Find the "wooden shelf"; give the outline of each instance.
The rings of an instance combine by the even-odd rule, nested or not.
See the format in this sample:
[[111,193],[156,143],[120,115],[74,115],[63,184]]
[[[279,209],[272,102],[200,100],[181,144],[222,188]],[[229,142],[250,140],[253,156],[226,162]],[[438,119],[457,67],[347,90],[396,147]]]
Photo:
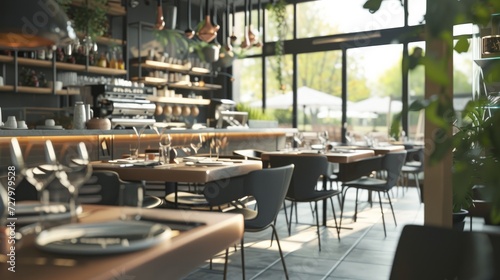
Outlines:
[[0,86],[0,91],[12,91],[14,90],[14,86],[4,85],[6,86]]
[[[53,92],[51,88],[39,87],[18,86],[17,91],[21,93],[43,94],[52,95],[53,93]],[[57,95],[76,95],[80,94],[80,90],[73,88],[69,88],[71,89],[67,89],[57,90],[55,93]],[[5,91],[14,92],[14,86],[6,85],[8,86],[0,86],[0,91]]]
[[168,81],[166,79],[153,77],[142,77],[140,78],[136,77],[132,77],[131,80],[134,81],[141,82],[147,85],[154,85],[158,86],[162,85],[166,85]]
[[[75,71],[80,72],[84,72],[96,74],[109,75],[126,75],[127,71],[126,70],[106,68],[95,66],[89,66],[87,70],[85,65],[68,63],[64,62],[56,62],[56,69],[61,70]],[[52,61],[45,60],[41,60],[26,58],[18,58],[18,63],[19,65],[39,67],[48,68],[52,67]],[[0,62],[5,63],[13,63],[15,58],[8,56],[0,55]]]
[[89,66],[87,72],[96,74],[111,75],[126,75],[127,73],[127,71],[126,70],[116,69],[107,68],[95,66]]
[[186,89],[196,90],[203,91],[217,90],[222,89],[222,86],[221,85],[213,84],[204,84],[204,86],[199,86],[183,84],[173,83],[171,84],[167,84],[167,85],[169,88]]
[[147,99],[153,102],[162,103],[178,104],[195,105],[208,105],[210,104],[210,100],[206,99],[186,98],[163,97],[154,96],[148,96]]
[[[125,7],[122,6],[120,1],[110,0],[109,0],[107,4],[104,8],[105,9],[107,14],[113,16],[124,16],[126,15],[126,11]],[[78,6],[84,6],[86,5],[86,1],[84,0],[73,0],[71,5]]]
[[[99,43],[97,44],[108,45],[123,45],[125,44],[125,40],[107,37],[105,37],[100,36],[95,38],[95,42]],[[85,35],[81,33],[77,33],[77,36],[81,39],[85,37]]]
[[[208,69],[199,67],[192,67],[192,69],[189,65],[185,65],[173,64],[146,59],[141,61],[140,65],[143,68],[162,70],[168,71],[177,72],[193,75],[208,75],[212,72]],[[137,59],[135,59],[131,66],[138,67],[139,65]]]

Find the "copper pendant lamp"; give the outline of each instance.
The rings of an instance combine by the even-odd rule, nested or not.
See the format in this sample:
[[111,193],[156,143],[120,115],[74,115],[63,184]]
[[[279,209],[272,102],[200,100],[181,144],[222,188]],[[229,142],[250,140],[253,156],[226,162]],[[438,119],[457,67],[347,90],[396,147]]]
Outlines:
[[76,35],[67,16],[55,0],[42,0],[38,1],[26,0],[18,0],[14,1],[2,1],[2,7],[0,10],[0,48],[17,49],[34,49],[50,47],[55,45],[59,46],[68,44],[76,38]]

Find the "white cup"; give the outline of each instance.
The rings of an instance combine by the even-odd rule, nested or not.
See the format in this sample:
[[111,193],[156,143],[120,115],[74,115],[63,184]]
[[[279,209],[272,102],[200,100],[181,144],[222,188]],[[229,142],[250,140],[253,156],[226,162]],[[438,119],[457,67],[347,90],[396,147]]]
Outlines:
[[6,122],[5,123],[5,127],[10,128],[17,128],[17,124],[16,117],[14,116],[8,116],[8,118]]
[[26,124],[25,120],[18,120],[17,123],[17,128],[25,129],[27,128],[27,124]]
[[45,122],[45,126],[55,126],[55,120],[53,119],[46,119]]
[[57,81],[56,80],[55,85],[53,81],[48,81],[47,84],[48,88],[54,88],[56,90],[62,90],[63,84],[63,82],[61,81]]

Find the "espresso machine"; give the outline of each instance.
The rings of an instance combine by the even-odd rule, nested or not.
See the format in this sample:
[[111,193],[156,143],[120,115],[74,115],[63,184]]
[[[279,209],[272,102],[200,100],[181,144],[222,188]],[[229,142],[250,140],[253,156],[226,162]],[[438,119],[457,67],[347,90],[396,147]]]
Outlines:
[[127,128],[137,126],[143,126],[152,125],[156,122],[154,115],[156,105],[147,99],[147,96],[153,95],[153,88],[149,87],[136,87],[113,85],[90,85],[90,92],[92,96],[94,116],[101,118],[109,118],[113,128]]
[[248,128],[247,124],[248,116],[248,112],[242,112],[236,111],[236,102],[232,100],[226,99],[217,99],[213,98],[210,103],[207,121],[207,123],[210,127],[221,128]]

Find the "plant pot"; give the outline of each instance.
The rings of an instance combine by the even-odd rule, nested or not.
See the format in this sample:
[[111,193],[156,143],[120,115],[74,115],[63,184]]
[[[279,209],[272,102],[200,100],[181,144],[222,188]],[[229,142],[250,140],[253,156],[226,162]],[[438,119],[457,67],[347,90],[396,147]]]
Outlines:
[[453,212],[453,224],[452,222],[453,229],[460,231],[463,231],[465,223],[465,219],[469,212],[467,210],[463,209],[462,209],[458,212]]

